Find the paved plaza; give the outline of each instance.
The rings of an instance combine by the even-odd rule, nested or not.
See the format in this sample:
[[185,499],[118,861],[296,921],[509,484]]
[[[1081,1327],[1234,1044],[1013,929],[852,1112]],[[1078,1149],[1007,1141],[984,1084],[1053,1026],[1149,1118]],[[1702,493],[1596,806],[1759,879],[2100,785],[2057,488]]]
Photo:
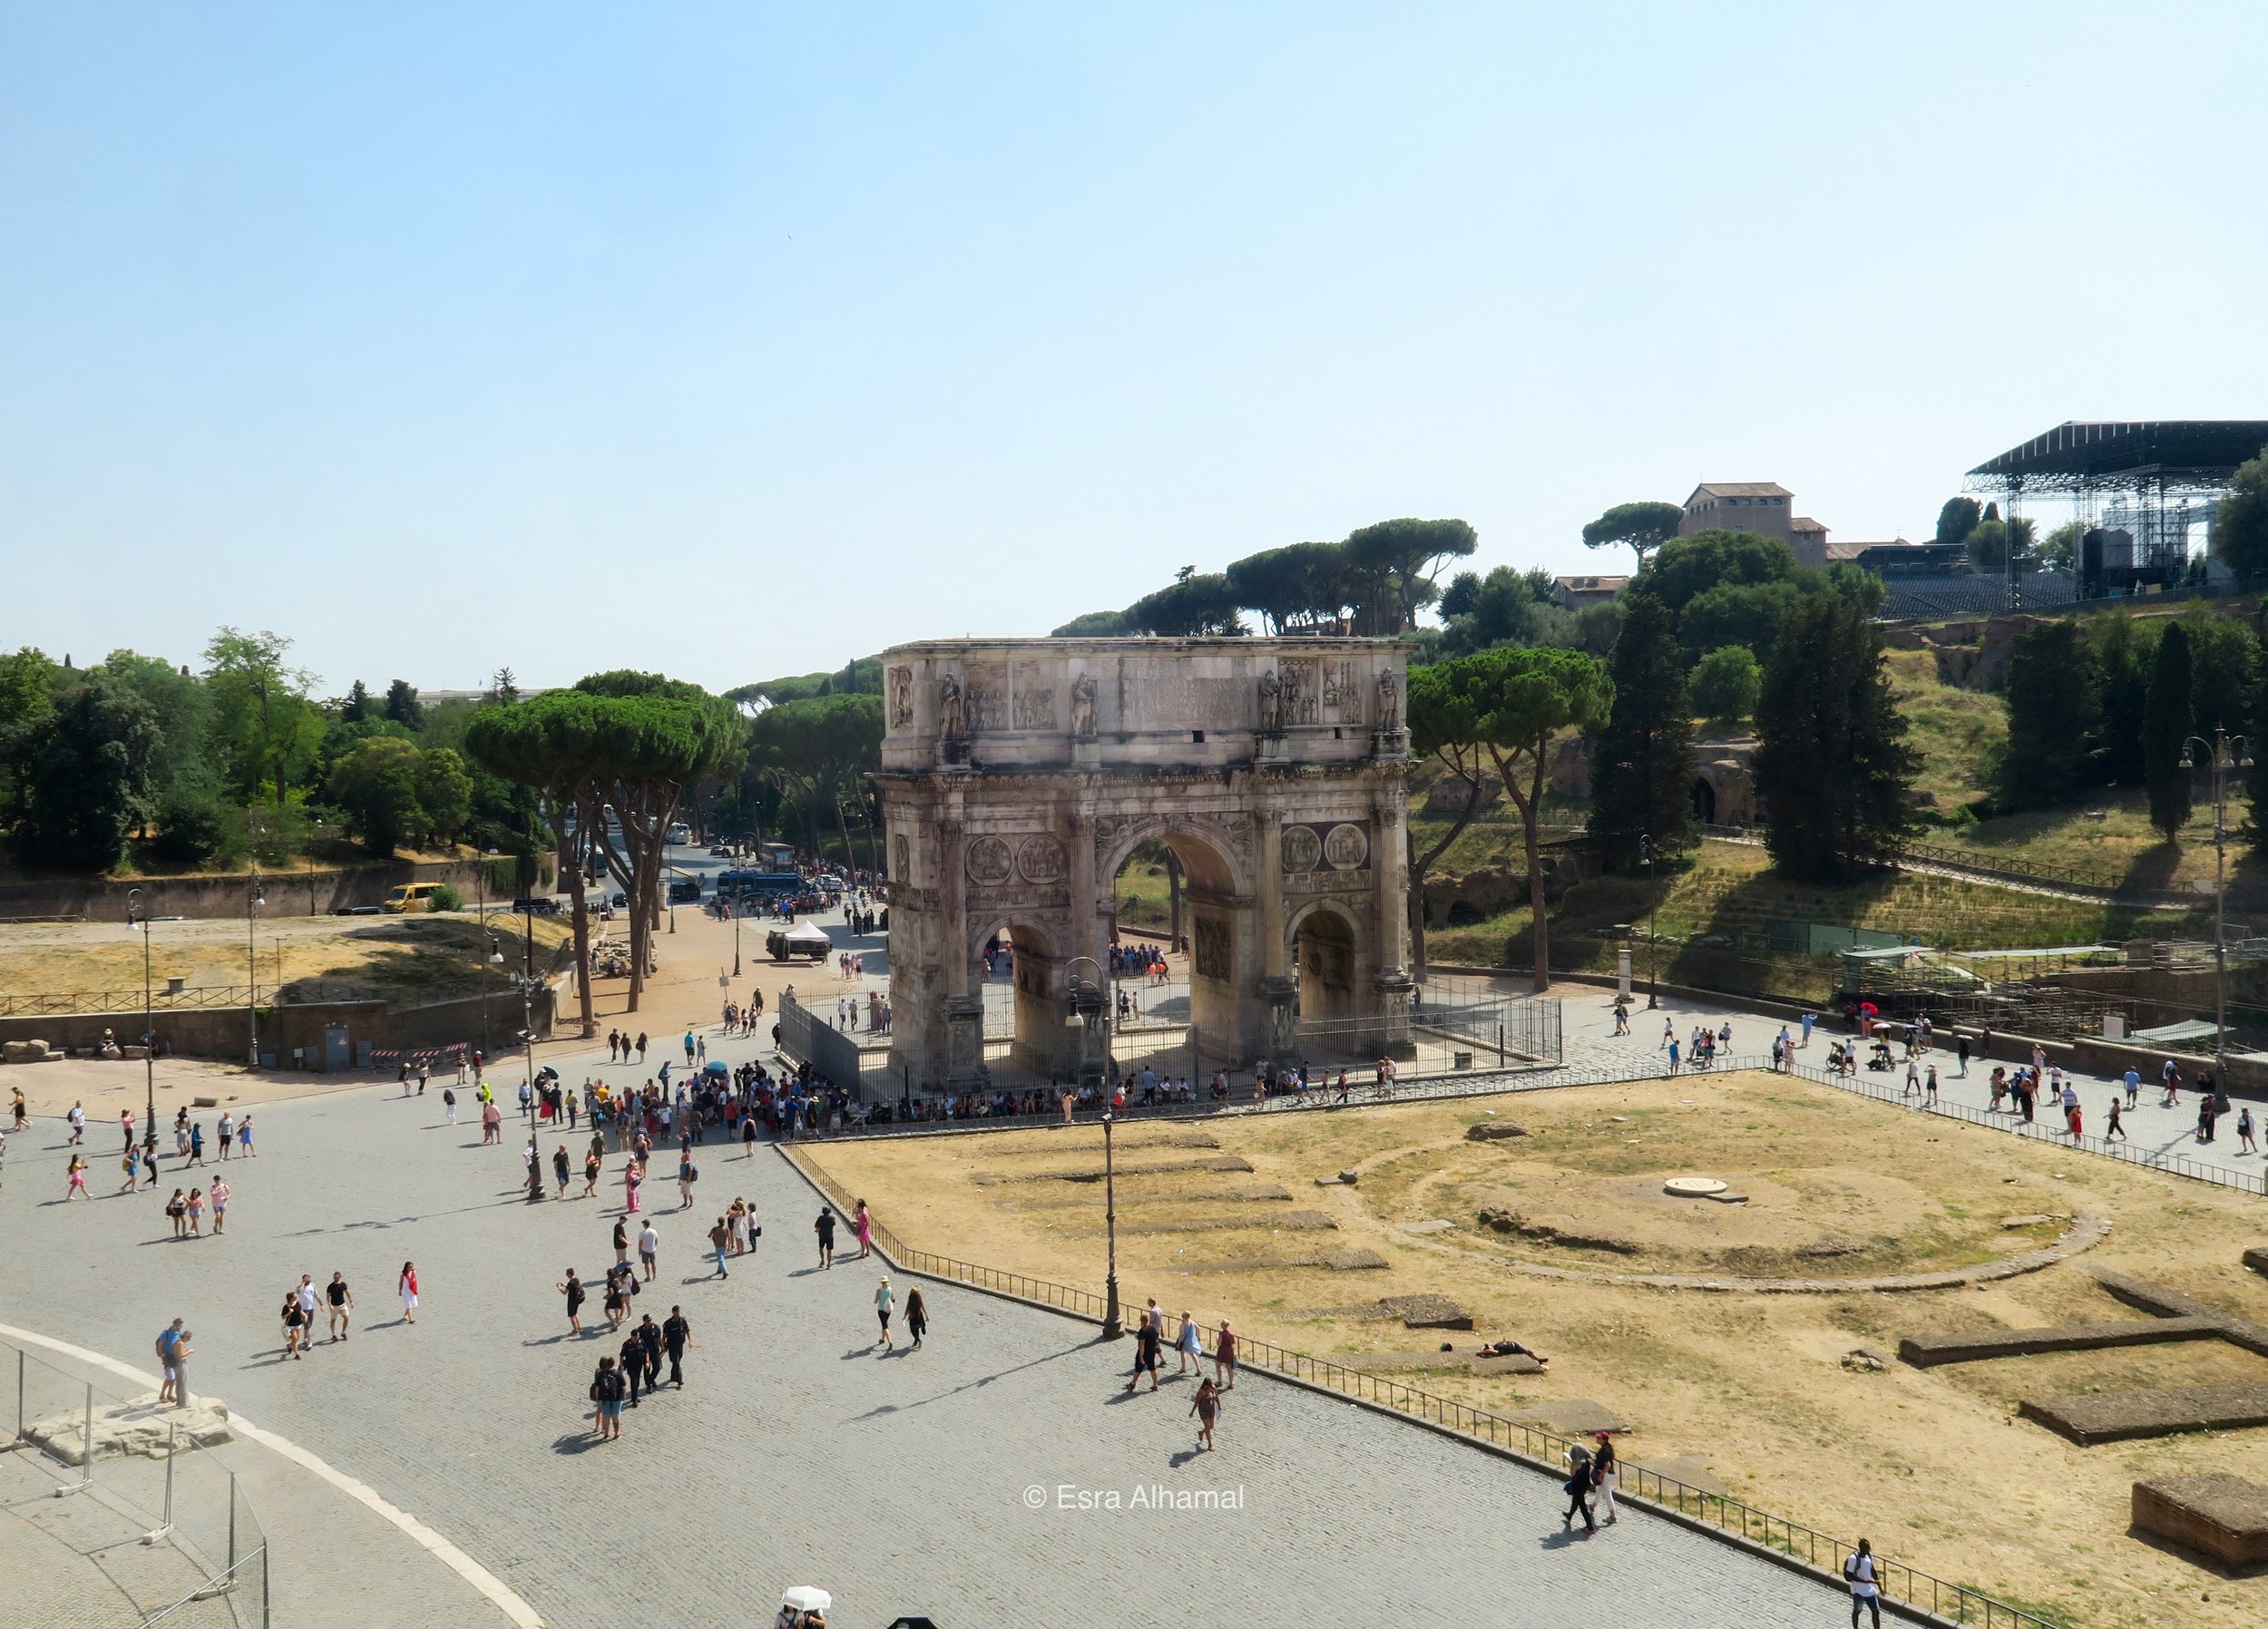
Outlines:
[[[15,1246],[0,1267],[4,1320],[146,1367],[155,1331],[176,1313],[190,1319],[200,1353],[192,1382],[410,1511],[505,1581],[552,1625],[610,1624],[658,1615],[689,1625],[762,1621],[784,1585],[815,1581],[836,1592],[838,1624],[863,1627],[924,1612],[945,1627],[984,1623],[1334,1623],[1358,1600],[1421,1624],[1611,1622],[1644,1602],[1690,1624],[1797,1624],[1839,1617],[1834,1593],[1723,1543],[1637,1513],[1589,1540],[1561,1536],[1556,1486],[1543,1476],[1350,1404],[1255,1376],[1229,1398],[1217,1455],[1196,1456],[1187,1383],[1126,1399],[1117,1388],[1129,1352],[1073,1321],[952,1287],[925,1284],[934,1326],[923,1351],[882,1357],[872,1349],[876,1262],[814,1268],[812,1191],[768,1146],[751,1159],[711,1145],[693,1212],[676,1213],[674,1183],[655,1181],[662,1266],[640,1311],[682,1303],[695,1332],[686,1386],[628,1412],[619,1445],[590,1437],[584,1392],[604,1340],[570,1338],[554,1283],[572,1263],[589,1280],[605,1268],[617,1193],[528,1205],[517,1188],[519,1141],[484,1149],[473,1125],[445,1126],[437,1090],[404,1101],[389,1081],[262,1108],[259,1158],[227,1167],[235,1195],[227,1237],[174,1243],[156,1195],[62,1203],[62,1127],[50,1118],[12,1141],[0,1213]],[[317,1499],[246,1442],[230,1458],[265,1471],[279,1624],[503,1621],[428,1555],[333,1495]],[[285,1363],[275,1308],[299,1273],[347,1273],[361,1308],[353,1339]],[[759,1253],[719,1283],[697,1248],[708,1221],[736,1194],[752,1198],[766,1229]],[[1239,1509],[1058,1509],[1059,1489],[1136,1493],[1233,1490]],[[416,1261],[424,1302],[415,1328],[402,1323],[394,1284],[404,1260]]]

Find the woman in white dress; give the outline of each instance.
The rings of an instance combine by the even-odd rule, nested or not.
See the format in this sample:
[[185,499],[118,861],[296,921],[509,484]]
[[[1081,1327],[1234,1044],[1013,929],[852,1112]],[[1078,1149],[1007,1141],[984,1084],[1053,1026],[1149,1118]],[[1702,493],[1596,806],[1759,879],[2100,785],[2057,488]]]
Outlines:
[[413,1262],[405,1261],[398,1285],[405,1322],[413,1324],[416,1322],[415,1314],[418,1303],[417,1281]]

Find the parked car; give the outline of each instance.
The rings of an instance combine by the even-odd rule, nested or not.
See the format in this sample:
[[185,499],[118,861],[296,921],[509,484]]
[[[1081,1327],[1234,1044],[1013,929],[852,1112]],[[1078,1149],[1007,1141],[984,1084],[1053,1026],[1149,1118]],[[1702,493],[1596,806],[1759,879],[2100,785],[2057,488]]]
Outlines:
[[513,902],[512,910],[519,913],[550,916],[558,914],[562,908],[560,902],[555,896],[533,896],[515,899]]
[[609,902],[614,909],[622,910],[627,908],[628,902],[626,892],[617,891],[611,894]]
[[381,910],[386,913],[417,913],[436,910],[435,897],[445,884],[430,883],[399,884],[392,889],[382,904]]
[[681,902],[698,902],[701,894],[700,883],[698,878],[682,877],[671,879],[668,885],[668,902],[672,904]]
[[709,852],[711,857],[729,859],[734,857],[733,851],[729,845],[722,844],[712,845]]
[[377,905],[351,905],[334,907],[329,914],[337,916],[358,916],[384,914],[384,907]]

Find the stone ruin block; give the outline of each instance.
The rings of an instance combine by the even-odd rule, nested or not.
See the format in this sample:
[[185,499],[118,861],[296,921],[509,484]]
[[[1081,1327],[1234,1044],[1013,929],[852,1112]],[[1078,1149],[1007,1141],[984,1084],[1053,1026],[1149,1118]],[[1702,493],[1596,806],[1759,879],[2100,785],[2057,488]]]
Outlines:
[[2233,1571],[2268,1565],[2268,1488],[2231,1475],[2212,1474],[2156,1478],[2133,1484],[2131,1518],[2135,1528],[2204,1556]]

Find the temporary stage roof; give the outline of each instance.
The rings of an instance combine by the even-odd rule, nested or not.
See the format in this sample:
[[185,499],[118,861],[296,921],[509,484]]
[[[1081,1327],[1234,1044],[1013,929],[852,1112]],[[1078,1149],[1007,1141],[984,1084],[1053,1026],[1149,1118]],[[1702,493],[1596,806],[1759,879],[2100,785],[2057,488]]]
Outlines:
[[2067,422],[1967,472],[1973,484],[1992,491],[2069,491],[2091,487],[2157,486],[2213,490],[2228,486],[2238,465],[2260,454],[2268,443],[2268,421]]

